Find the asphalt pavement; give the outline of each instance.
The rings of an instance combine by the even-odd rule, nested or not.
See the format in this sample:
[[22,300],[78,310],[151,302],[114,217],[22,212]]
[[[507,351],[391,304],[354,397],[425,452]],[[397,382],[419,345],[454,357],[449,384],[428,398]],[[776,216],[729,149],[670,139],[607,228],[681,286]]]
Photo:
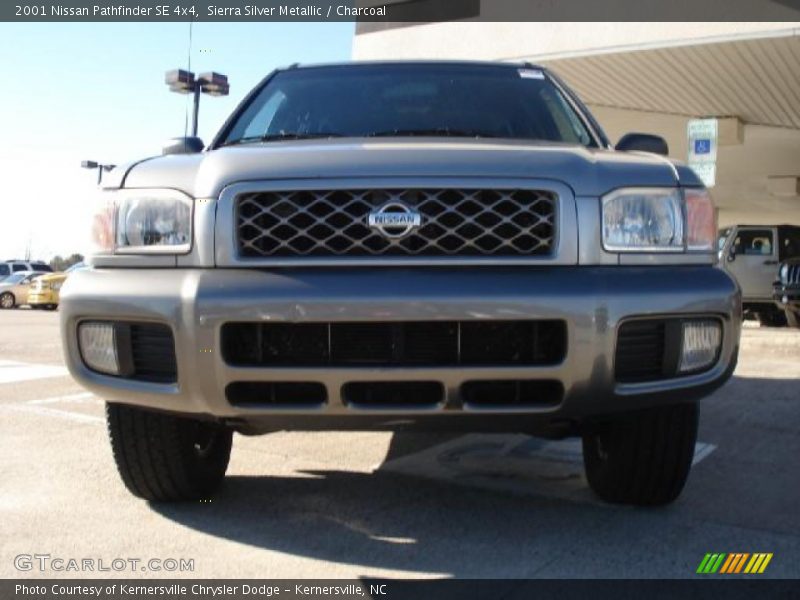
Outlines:
[[[468,577],[491,578],[566,577],[693,577],[706,552],[774,553],[763,577],[800,577],[800,330],[745,328],[740,361],[733,380],[702,403],[700,432],[694,467],[683,495],[669,508],[643,509],[605,505],[594,498],[585,483],[576,441],[545,442],[525,436],[361,433],[278,433],[252,438],[236,435],[228,477],[222,491],[209,502],[173,505],[151,504],[131,497],[118,479],[107,440],[102,401],[73,382],[64,370],[56,314],[22,309],[0,313],[0,577],[216,577],[237,578]],[[26,564],[15,557],[35,554],[93,564],[95,571],[20,570]],[[168,559],[192,561],[183,572],[165,571]],[[116,559],[126,561],[125,570],[96,572]],[[143,560],[130,572],[131,559]]]

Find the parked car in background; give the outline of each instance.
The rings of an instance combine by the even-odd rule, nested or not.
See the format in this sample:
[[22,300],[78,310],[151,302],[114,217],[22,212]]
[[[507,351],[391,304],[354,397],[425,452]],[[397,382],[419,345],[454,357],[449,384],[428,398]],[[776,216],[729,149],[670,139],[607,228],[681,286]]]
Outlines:
[[0,308],[5,309],[11,309],[28,303],[28,297],[33,280],[42,275],[47,274],[43,271],[20,271],[12,274],[0,282]]
[[60,298],[60,288],[71,272],[87,267],[85,263],[81,262],[73,265],[65,271],[43,275],[35,279],[32,285],[28,298],[28,304],[35,309],[42,308],[46,310],[55,310],[59,304]]
[[25,271],[29,271],[52,272],[53,270],[50,265],[42,261],[30,261],[11,259],[0,263],[0,282],[13,273]]
[[774,288],[774,299],[779,309],[783,311],[789,326],[795,328],[800,328],[800,258],[792,258],[783,262],[780,267],[778,273],[778,279],[775,283]]
[[744,313],[756,316],[762,325],[781,326],[786,324],[785,312],[774,304],[773,285],[778,277],[778,264],[788,259],[800,256],[800,227],[787,225],[762,226],[744,225],[736,225],[720,233],[718,246],[721,266],[737,280],[742,290]]

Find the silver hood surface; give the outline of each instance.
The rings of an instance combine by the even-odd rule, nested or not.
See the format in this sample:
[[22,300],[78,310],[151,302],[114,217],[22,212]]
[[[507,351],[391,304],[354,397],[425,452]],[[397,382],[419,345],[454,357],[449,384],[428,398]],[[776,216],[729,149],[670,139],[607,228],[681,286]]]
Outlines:
[[702,185],[692,171],[663,157],[651,154],[621,152],[560,144],[532,143],[528,141],[426,138],[410,139],[380,139],[368,140],[352,138],[275,142],[227,147],[192,155],[174,155],[150,158],[116,170],[103,186],[133,188],[163,187],[181,190],[196,198],[216,198],[226,186],[237,182],[263,180],[361,178],[403,178],[416,179],[429,177],[472,178],[530,178],[559,181],[572,188],[576,196],[598,196],[620,186],[649,186]]

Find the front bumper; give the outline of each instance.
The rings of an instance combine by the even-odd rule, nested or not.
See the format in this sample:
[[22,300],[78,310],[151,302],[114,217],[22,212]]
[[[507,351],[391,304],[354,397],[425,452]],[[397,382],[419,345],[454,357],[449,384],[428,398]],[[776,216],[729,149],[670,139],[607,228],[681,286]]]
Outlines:
[[51,290],[32,291],[29,293],[28,300],[28,304],[32,306],[49,305],[55,305],[59,304],[59,291]]
[[794,284],[783,284],[779,283],[774,286],[773,291],[773,299],[779,307],[785,309],[785,308],[800,309],[800,285]]
[[[261,422],[264,428],[381,428],[418,420],[479,430],[528,429],[534,421],[553,424],[666,403],[696,400],[726,381],[735,365],[740,333],[741,298],[736,284],[724,271],[709,266],[603,267],[576,267],[446,269],[364,268],[260,270],[240,269],[90,269],[76,273],[60,293],[63,345],[69,370],[82,385],[110,401],[229,420],[243,428]],[[221,325],[231,321],[269,322],[495,320],[560,319],[567,323],[567,354],[559,365],[530,367],[400,367],[296,368],[231,367],[219,353]],[[614,359],[617,327],[627,318],[646,316],[715,316],[722,322],[722,346],[716,365],[703,373],[653,382],[620,384],[614,379]],[[176,345],[178,383],[160,384],[121,379],[90,371],[81,360],[77,339],[77,324],[83,320],[154,321],[172,327]],[[559,380],[564,386],[563,400],[556,406],[470,410],[459,399],[460,384],[473,379],[521,379]],[[434,409],[390,409],[353,407],[342,401],[341,386],[353,381],[420,381],[437,381],[444,385],[446,400]],[[228,404],[224,388],[234,381],[311,381],[324,383],[329,398],[323,407],[241,407]]]

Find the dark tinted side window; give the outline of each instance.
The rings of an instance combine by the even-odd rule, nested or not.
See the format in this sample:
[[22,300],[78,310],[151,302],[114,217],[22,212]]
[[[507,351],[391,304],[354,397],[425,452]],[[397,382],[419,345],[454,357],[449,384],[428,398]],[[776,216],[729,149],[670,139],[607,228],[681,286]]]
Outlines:
[[735,240],[734,245],[735,251],[737,255],[748,255],[771,256],[774,247],[773,232],[769,229],[748,229],[739,231]]
[[11,272],[9,265],[5,264],[0,264],[0,278],[2,278],[8,276]]
[[800,229],[789,229],[782,237],[779,248],[779,256],[780,260],[783,260],[800,256]]
[[29,269],[28,268],[27,266],[23,264],[13,264],[12,267],[13,272],[25,271]]
[[51,266],[44,263],[32,263],[31,268],[37,271],[46,272],[53,272],[53,270]]

